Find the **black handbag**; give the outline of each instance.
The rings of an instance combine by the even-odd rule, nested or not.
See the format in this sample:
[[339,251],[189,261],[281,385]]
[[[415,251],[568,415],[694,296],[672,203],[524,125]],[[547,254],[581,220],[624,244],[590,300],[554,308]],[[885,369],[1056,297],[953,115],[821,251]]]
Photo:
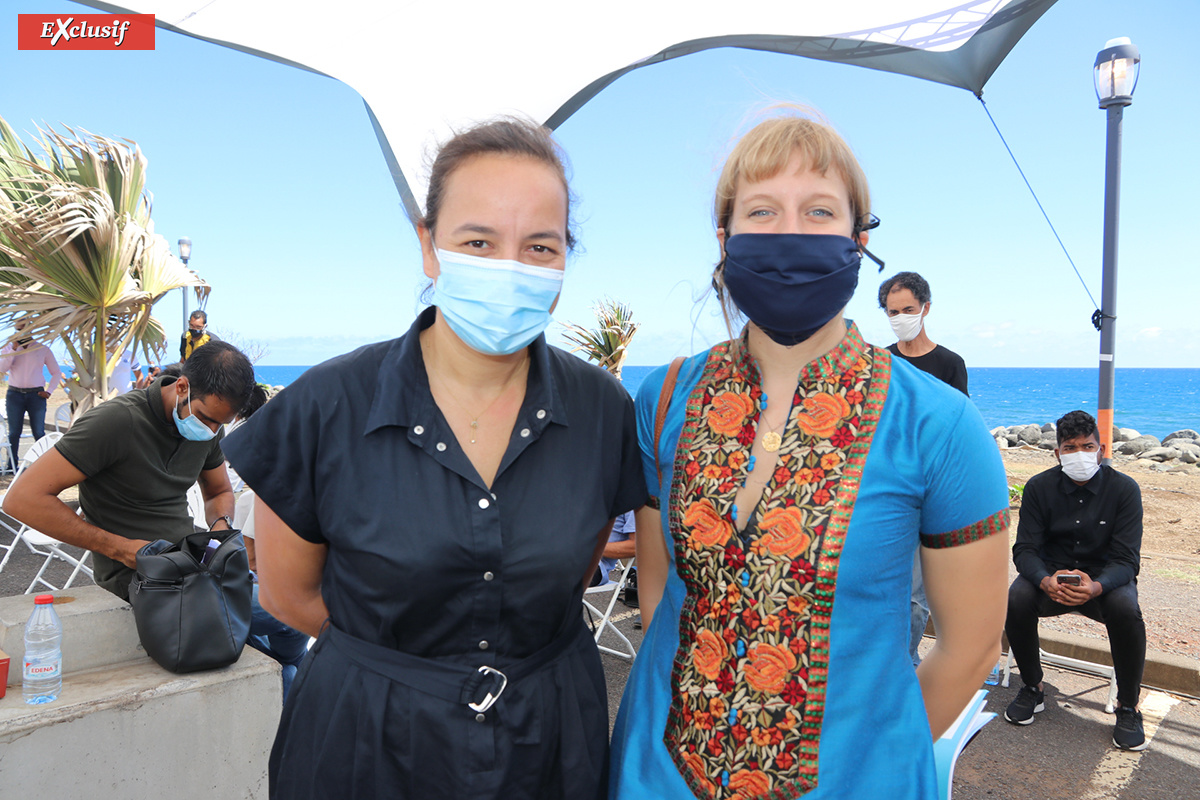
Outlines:
[[[238,659],[248,637],[251,619],[252,582],[243,538],[239,530],[196,532],[175,544],[160,539],[138,550],[136,573],[130,584],[129,595],[140,640],[148,655],[162,667],[172,672],[183,673],[225,667]],[[210,539],[216,539],[220,544],[206,556]]]

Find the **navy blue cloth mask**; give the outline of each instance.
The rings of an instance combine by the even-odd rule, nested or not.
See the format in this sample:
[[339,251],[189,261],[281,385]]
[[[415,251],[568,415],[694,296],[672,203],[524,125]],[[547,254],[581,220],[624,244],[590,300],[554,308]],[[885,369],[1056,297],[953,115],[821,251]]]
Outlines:
[[854,239],[838,235],[761,233],[732,235],[725,243],[724,283],[731,299],[741,312],[773,340],[781,345],[792,346],[805,341],[846,307],[856,289],[862,256]]

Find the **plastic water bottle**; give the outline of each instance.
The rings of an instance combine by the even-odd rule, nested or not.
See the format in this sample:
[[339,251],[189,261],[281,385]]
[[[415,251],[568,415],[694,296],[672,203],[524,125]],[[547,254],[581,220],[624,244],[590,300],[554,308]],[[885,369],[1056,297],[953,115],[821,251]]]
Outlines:
[[35,597],[35,608],[25,627],[24,635],[23,684],[23,696],[26,703],[32,705],[50,703],[57,699],[62,687],[62,665],[61,648],[63,632],[61,622],[53,607],[54,596],[46,594]]
[[998,661],[993,667],[987,678],[985,680],[985,684],[994,686],[999,684],[1001,671],[1000,664]]

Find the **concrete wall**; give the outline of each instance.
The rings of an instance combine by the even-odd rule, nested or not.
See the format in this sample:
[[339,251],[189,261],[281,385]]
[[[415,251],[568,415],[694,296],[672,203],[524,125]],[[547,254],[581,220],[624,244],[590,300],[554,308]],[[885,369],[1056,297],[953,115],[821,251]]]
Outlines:
[[140,798],[266,798],[267,792],[266,764],[282,707],[279,664],[248,647],[236,664],[217,670],[178,676],[162,669],[140,651],[129,606],[100,588],[89,587],[58,593],[75,601],[56,605],[64,624],[64,687],[57,702],[41,706],[26,706],[21,698],[19,666],[23,645],[13,647],[13,617],[20,617],[21,629],[32,607],[32,596],[0,599],[0,648],[12,655],[8,694],[0,702],[0,786],[3,797],[118,797],[128,800]]

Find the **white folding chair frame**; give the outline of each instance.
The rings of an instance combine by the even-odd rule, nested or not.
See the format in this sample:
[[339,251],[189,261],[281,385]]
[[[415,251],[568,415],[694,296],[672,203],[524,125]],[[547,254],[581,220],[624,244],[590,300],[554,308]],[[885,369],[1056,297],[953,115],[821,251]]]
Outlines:
[[5,430],[3,441],[0,441],[0,458],[2,458],[2,462],[0,462],[0,473],[11,473],[15,475],[17,468],[15,459],[11,450],[11,446],[7,439],[7,433]]
[[[38,572],[25,593],[31,593],[39,584],[53,591],[69,588],[81,571],[92,579],[94,571],[85,564],[90,552],[85,550],[81,556],[77,558],[64,550],[61,541],[21,523],[11,544],[6,546],[7,551],[0,565],[0,571],[6,565],[13,550],[19,542],[23,542],[35,556],[43,557],[43,562]],[[17,474],[18,479],[25,469],[47,451],[62,437],[62,433],[50,432],[32,446],[22,459]],[[72,573],[62,587],[56,587],[43,577],[46,571],[55,558],[74,566]],[[11,529],[6,523],[4,527]]]
[[[613,571],[620,569],[620,576],[617,581],[586,588],[583,603],[587,610],[600,618],[598,623],[594,622],[594,639],[599,650],[621,658],[632,660],[636,657],[636,649],[626,635],[616,627],[611,618],[617,602],[626,584],[629,574],[635,563],[635,559],[630,559],[626,562],[619,562]],[[625,650],[617,650],[600,644],[601,637],[606,629],[612,632],[624,645]],[[603,612],[589,601],[587,596],[611,591],[611,595]]]
[[[1105,711],[1110,714],[1114,712],[1117,696],[1117,687],[1115,669],[1111,666],[1049,653],[1039,648],[1041,663],[1061,668],[1109,679],[1109,692]],[[1007,688],[1010,684],[1010,676],[1011,668],[1014,663],[1014,658],[1010,648],[1006,657],[1003,678],[1000,685]]]
[[[24,594],[32,593],[39,584],[45,586],[51,591],[59,591],[69,588],[81,571],[91,579],[94,579],[93,570],[85,564],[91,552],[85,549],[79,558],[74,557],[63,549],[61,541],[23,525],[22,537],[30,548],[36,553],[35,544],[47,548],[46,557],[37,574]],[[74,565],[73,571],[62,587],[56,587],[42,576],[55,558]]]

